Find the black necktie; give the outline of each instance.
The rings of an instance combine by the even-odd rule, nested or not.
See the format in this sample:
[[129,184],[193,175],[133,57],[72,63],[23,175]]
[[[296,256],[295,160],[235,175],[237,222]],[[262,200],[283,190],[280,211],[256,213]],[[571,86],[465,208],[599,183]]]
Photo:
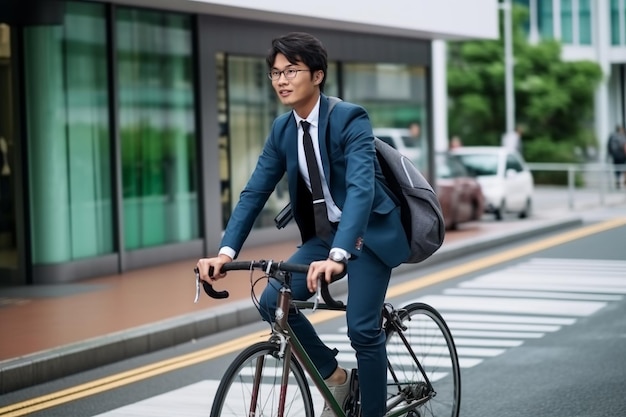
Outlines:
[[302,120],[301,124],[304,133],[303,138],[303,142],[308,171],[311,185],[316,235],[323,240],[328,240],[332,234],[331,227],[327,214],[327,207],[324,198],[321,181],[320,173],[318,167],[311,136],[309,132],[310,123]]

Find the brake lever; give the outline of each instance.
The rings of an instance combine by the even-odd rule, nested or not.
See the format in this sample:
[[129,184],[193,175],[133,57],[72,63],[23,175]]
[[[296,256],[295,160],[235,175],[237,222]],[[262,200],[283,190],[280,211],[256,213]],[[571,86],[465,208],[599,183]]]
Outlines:
[[322,297],[321,296],[322,278],[320,277],[318,277],[318,281],[317,286],[316,293],[315,297],[312,312],[316,311],[317,308]]
[[196,288],[195,294],[194,303],[197,303],[199,300],[201,284],[200,281],[201,281],[199,272],[198,268],[196,268],[194,269],[195,275],[195,290]]
[[219,291],[214,290],[211,284],[207,282],[200,279],[200,274],[199,269],[195,266],[194,271],[196,278],[196,295],[194,303],[196,303],[199,298],[200,288],[200,282],[206,294],[212,298],[219,299],[229,298],[229,292],[225,290]]

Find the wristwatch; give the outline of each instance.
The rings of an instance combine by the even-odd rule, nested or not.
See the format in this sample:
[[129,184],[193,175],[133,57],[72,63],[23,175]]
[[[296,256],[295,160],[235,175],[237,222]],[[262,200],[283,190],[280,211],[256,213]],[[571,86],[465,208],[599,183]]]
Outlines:
[[342,264],[347,265],[347,258],[339,251],[331,251],[329,254],[329,259],[335,262],[342,263]]

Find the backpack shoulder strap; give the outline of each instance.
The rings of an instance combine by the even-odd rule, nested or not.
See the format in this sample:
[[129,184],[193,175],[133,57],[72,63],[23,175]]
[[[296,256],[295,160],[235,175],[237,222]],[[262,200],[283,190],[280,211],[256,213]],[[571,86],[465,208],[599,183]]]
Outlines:
[[328,122],[326,128],[326,145],[328,150],[330,143],[330,116],[332,112],[332,111],[337,104],[343,100],[339,98],[334,96],[328,96]]
[[328,100],[329,104],[328,111],[329,116],[333,109],[338,103],[342,101],[343,100],[339,98],[334,96],[328,96]]

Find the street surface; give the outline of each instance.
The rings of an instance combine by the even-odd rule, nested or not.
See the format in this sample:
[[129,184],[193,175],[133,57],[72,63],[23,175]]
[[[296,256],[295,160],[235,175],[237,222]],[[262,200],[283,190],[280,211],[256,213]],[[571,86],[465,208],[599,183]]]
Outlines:
[[[626,416],[626,401],[624,397],[626,338],[626,230],[621,209],[614,208],[596,214],[581,227],[508,245],[431,267],[419,272],[413,271],[393,277],[388,297],[397,306],[418,300],[433,305],[442,313],[454,336],[462,370],[462,392],[461,417],[581,416],[587,417]],[[0,406],[48,394],[56,401],[29,416],[97,416],[101,417],[150,416],[206,416],[221,376],[235,354],[252,341],[262,340],[267,331],[266,325],[259,323],[215,335],[181,346],[2,396]],[[335,316],[315,324],[323,339],[340,350],[339,361],[343,366],[356,367],[356,362],[348,341],[343,316]],[[206,360],[175,360],[205,351]],[[69,398],[59,390],[77,388],[75,397]],[[136,371],[150,365],[152,372]],[[450,271],[465,271],[459,277]]]

